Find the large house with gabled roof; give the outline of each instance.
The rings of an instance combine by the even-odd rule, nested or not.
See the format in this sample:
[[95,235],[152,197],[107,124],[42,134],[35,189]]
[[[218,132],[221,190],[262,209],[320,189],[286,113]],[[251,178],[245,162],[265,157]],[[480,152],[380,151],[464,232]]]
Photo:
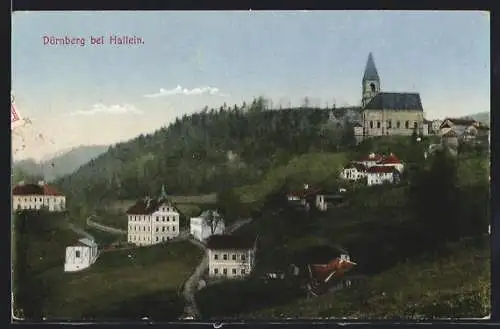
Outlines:
[[421,99],[419,93],[400,92],[381,92],[380,79],[372,54],[370,52],[362,81],[362,116],[363,138],[391,135],[397,135],[410,136],[415,132],[422,135],[428,135],[428,125],[424,118],[424,113]]
[[160,197],[156,198],[147,197],[139,200],[126,211],[128,219],[128,228],[127,241],[138,246],[146,246],[164,242],[170,240],[179,236],[180,224],[180,213],[176,208],[174,204],[170,202],[163,185]]
[[66,197],[52,186],[48,185],[44,181],[40,181],[36,184],[28,183],[21,181],[13,188],[12,193],[13,197],[12,201],[13,211],[32,210],[36,211],[45,210],[52,212],[62,212],[66,210]]

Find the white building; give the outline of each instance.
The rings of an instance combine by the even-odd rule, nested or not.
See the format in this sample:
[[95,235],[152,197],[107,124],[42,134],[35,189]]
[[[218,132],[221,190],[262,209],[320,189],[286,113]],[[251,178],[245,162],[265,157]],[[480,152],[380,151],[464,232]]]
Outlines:
[[66,197],[57,191],[55,188],[48,185],[43,181],[39,181],[38,184],[26,184],[21,182],[13,188],[13,201],[12,203],[14,211],[23,210],[46,210],[52,212],[60,212],[66,210]]
[[353,162],[344,167],[340,175],[341,178],[347,180],[356,181],[365,177],[366,177],[366,171],[367,167],[363,164],[358,162]]
[[79,239],[79,244],[74,246],[67,246],[66,251],[64,269],[65,272],[73,272],[82,270],[87,268],[94,264],[98,257],[99,253],[98,249],[98,245],[94,241],[87,238]]
[[[223,219],[218,212],[210,210],[205,210],[200,216],[191,218],[190,221],[190,233],[196,240],[203,241],[212,235],[219,235],[224,233],[225,229],[225,224]],[[214,216],[211,218],[209,217]]]
[[161,197],[157,199],[153,199],[148,197],[137,201],[134,205],[129,208],[126,213],[128,218],[128,231],[127,242],[140,246],[146,246],[164,242],[179,236],[180,224],[179,225],[180,214],[173,204],[169,202],[163,188]]
[[374,166],[367,169],[367,185],[369,186],[385,184],[391,184],[399,182],[399,172],[395,167],[391,166]]
[[230,235],[213,235],[207,239],[207,253],[209,261],[209,277],[214,278],[230,278],[228,279],[242,278],[250,275],[254,267],[255,263],[256,244],[257,238],[241,237]]

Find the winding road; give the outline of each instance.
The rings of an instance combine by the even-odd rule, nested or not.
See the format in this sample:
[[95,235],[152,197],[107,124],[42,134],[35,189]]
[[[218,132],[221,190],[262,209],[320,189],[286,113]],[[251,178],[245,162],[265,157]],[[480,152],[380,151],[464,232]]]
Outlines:
[[[200,314],[196,304],[195,295],[197,290],[197,286],[203,275],[208,268],[208,258],[206,252],[206,246],[202,243],[198,241],[193,239],[189,239],[190,242],[201,248],[204,252],[204,256],[202,260],[195,270],[185,283],[184,285],[183,294],[186,304],[184,311],[184,315],[180,319],[196,319],[200,317]],[[253,218],[248,218],[239,220],[238,220],[232,224],[225,234],[231,234],[243,226],[251,222]]]

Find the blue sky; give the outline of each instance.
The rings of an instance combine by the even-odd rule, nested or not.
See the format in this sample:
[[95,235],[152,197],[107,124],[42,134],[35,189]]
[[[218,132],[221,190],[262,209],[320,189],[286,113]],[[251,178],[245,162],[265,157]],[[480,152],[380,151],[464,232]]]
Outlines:
[[[26,146],[15,156],[36,158],[82,144],[108,144],[134,137],[138,134],[151,132],[171,122],[176,116],[201,110],[205,106],[240,103],[261,95],[272,99],[275,105],[298,105],[306,95],[314,105],[358,105],[361,98],[361,80],[368,53],[372,51],[381,80],[382,91],[419,91],[428,119],[463,115],[490,110],[490,50],[489,15],[485,12],[432,12],[336,11],[254,12],[15,12],[12,21],[12,88],[20,114],[33,122],[17,129],[12,143]],[[140,36],[145,42],[140,45],[118,46],[107,44],[95,47],[89,44],[90,36],[102,36],[107,41],[110,35]],[[86,45],[43,45],[43,36],[86,38]],[[144,97],[158,93],[163,89],[162,97]]]

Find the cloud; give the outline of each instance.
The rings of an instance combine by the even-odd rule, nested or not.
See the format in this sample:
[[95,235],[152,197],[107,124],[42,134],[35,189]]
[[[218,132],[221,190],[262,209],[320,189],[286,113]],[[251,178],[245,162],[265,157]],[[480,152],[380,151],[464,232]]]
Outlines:
[[101,113],[114,114],[126,114],[130,113],[135,114],[142,114],[143,112],[135,107],[134,105],[126,104],[121,105],[117,104],[113,105],[94,104],[91,109],[87,110],[82,110],[70,113],[71,116],[80,115],[84,115],[89,116]]
[[156,93],[143,95],[144,97],[153,98],[160,97],[164,97],[176,95],[197,95],[208,94],[212,95],[225,96],[225,94],[221,93],[219,89],[215,87],[201,87],[190,89],[184,88],[177,84],[177,87],[172,89],[167,90],[160,87],[160,91]]

